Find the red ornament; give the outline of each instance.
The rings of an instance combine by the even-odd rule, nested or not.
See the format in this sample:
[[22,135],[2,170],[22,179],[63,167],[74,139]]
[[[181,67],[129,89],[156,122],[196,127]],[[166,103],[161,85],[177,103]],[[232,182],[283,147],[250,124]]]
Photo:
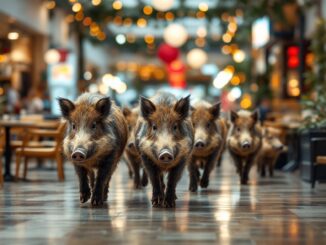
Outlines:
[[69,51],[67,49],[63,49],[63,48],[61,49],[57,49],[60,55],[60,59],[59,62],[66,62]]
[[179,57],[179,49],[176,48],[169,45],[165,43],[164,43],[159,46],[157,54],[160,59],[164,62],[168,64],[175,60]]

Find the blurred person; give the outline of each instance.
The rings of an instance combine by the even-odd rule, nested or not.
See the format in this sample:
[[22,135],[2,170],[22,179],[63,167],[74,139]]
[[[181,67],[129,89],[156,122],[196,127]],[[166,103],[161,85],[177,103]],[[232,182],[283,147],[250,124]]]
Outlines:
[[44,106],[42,98],[42,93],[41,91],[36,89],[32,89],[29,93],[26,100],[27,103],[26,104],[27,113],[30,114],[38,114],[43,113]]
[[14,87],[10,86],[7,91],[7,99],[6,112],[10,114],[18,114],[19,111],[21,106],[20,97],[18,92]]
[[262,122],[266,120],[268,113],[272,112],[271,111],[271,103],[270,99],[266,98],[264,98],[264,100],[263,98],[259,104],[258,109],[259,111],[260,119]]

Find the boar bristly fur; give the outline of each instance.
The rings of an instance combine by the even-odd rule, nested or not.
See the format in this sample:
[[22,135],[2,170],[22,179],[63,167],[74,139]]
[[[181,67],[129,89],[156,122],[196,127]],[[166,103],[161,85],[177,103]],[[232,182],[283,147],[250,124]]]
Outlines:
[[[175,207],[176,194],[175,192],[176,186],[182,174],[184,168],[188,162],[193,146],[193,130],[189,114],[189,109],[190,105],[189,96],[178,100],[171,94],[167,93],[159,93],[150,100],[142,97],[140,101],[140,109],[141,115],[138,120],[135,134],[136,140],[136,146],[141,155],[142,163],[145,169],[153,187],[152,202],[153,207]],[[168,173],[166,191],[162,175],[166,172]]]
[[[202,101],[195,104],[192,108],[191,118],[195,134],[194,135],[194,146],[191,159],[188,165],[190,179],[189,190],[193,192],[197,191],[198,182],[202,188],[208,187],[210,174],[220,157],[224,144],[225,137],[223,139],[224,129],[219,119],[220,111],[220,102],[212,105],[204,101]],[[203,173],[201,179],[199,169],[201,166],[203,169]]]
[[107,198],[109,182],[122,154],[127,141],[128,129],[123,115],[120,110],[110,98],[95,94],[85,93],[78,97],[75,103],[67,99],[59,98],[59,103],[63,116],[68,122],[68,126],[66,135],[63,144],[64,153],[68,159],[72,161],[79,179],[80,189],[80,202],[85,203],[91,196],[91,204],[94,206],[102,205]]
[[232,111],[230,116],[231,126],[228,133],[227,142],[227,147],[233,159],[240,177],[241,184],[247,184],[249,178],[249,174],[250,170],[256,159],[257,154],[261,147],[262,138],[262,134],[258,119],[258,111],[251,112],[243,110],[237,112]]
[[140,171],[142,167],[140,154],[139,153],[136,148],[135,143],[135,129],[136,125],[139,115],[139,108],[136,108],[130,109],[126,107],[124,108],[123,109],[123,113],[125,117],[128,127],[128,133],[129,131],[128,139],[124,154],[125,158],[127,162],[130,167],[133,174],[134,188],[136,189],[140,189],[142,185],[144,187],[148,184],[148,180],[145,169],[143,172],[142,178],[140,178]]
[[274,171],[274,167],[275,163],[281,152],[286,150],[286,148],[282,143],[279,138],[280,136],[280,131],[277,129],[270,127],[264,127],[263,129],[263,133],[262,146],[258,154],[257,161],[257,169],[260,173],[261,177],[265,177],[266,173],[266,168],[268,168],[270,177],[273,177]]

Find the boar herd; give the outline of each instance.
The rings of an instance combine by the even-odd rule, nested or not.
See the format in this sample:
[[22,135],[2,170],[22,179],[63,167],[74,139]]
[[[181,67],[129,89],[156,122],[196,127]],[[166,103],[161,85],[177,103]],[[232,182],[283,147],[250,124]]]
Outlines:
[[220,165],[223,152],[227,148],[234,162],[241,184],[247,184],[251,167],[256,163],[261,175],[265,177],[265,170],[267,166],[272,177],[275,162],[284,147],[278,138],[278,132],[271,128],[264,128],[260,125],[258,111],[251,112],[242,110],[238,112],[231,111],[229,120],[222,118],[220,114],[220,103],[213,104],[203,101],[190,105],[190,96],[178,100],[174,95],[164,92],[158,92],[155,96],[149,99],[141,97],[138,106],[132,109],[128,108],[120,109],[113,100],[108,97],[96,94],[86,93],[79,96],[75,102],[62,98],[58,99],[63,118],[67,121],[67,132],[63,142],[64,155],[72,162],[79,180],[80,194],[80,202],[84,203],[91,199],[92,206],[101,206],[107,199],[110,180],[121,158],[125,160],[129,169],[129,173],[133,178],[134,189],[139,189],[147,185],[149,180],[152,186],[152,207],[174,208],[176,199],[176,187],[186,167],[189,173],[189,191],[196,192],[199,186],[206,189],[209,184],[209,177],[214,167]]

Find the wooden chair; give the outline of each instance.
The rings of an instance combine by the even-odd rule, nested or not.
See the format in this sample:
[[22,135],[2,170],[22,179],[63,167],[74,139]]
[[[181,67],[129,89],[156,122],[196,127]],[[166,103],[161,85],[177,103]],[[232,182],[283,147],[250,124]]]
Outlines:
[[[57,164],[58,177],[60,181],[64,181],[64,172],[63,163],[62,148],[62,144],[63,136],[65,128],[65,123],[60,123],[59,127],[55,130],[39,129],[32,129],[27,132],[24,138],[23,146],[16,149],[16,178],[18,178],[20,169],[21,160],[24,159],[24,172],[23,177],[26,178],[27,174],[28,167],[28,163],[29,159],[33,158],[40,159],[54,159]],[[42,137],[48,137],[54,139],[54,145],[50,147],[32,147],[28,146],[29,139],[37,136]]]
[[312,153],[311,151],[312,166],[311,187],[314,188],[315,186],[315,182],[318,180],[325,180],[326,172],[326,138],[314,138],[311,141],[312,146],[311,144]]

